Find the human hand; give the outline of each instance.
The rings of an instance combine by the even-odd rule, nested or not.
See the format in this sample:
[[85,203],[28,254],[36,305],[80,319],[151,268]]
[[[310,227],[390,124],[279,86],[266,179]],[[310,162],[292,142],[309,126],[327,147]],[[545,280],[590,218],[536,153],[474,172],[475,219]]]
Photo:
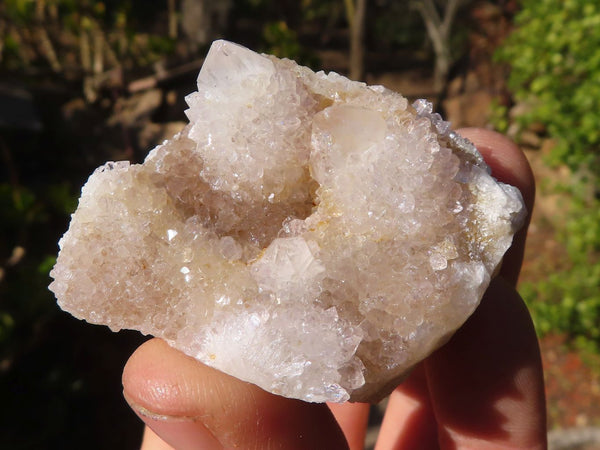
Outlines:
[[[406,381],[392,392],[375,449],[423,449],[436,448],[465,449],[546,448],[546,419],[542,369],[537,340],[528,312],[515,288],[522,261],[526,231],[526,227],[516,235],[512,246],[505,256],[500,274],[492,282],[477,310],[449,342],[416,367]],[[147,426],[142,450],[240,448],[325,449],[362,449],[370,405],[358,403],[334,404],[312,404],[267,393],[258,387],[217,371],[170,347],[158,338],[142,345],[130,358],[123,372],[124,396]],[[533,207],[534,183],[532,174],[524,155],[511,141],[496,133],[480,129],[463,129],[458,132],[473,141],[491,167],[494,177],[520,188],[529,212]]]

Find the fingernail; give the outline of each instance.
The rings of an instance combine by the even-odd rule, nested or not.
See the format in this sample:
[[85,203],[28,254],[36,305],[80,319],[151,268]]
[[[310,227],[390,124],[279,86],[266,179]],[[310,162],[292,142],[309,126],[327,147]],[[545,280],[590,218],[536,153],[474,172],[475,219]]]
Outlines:
[[126,399],[129,405],[142,421],[149,427],[165,442],[178,450],[197,449],[217,450],[224,448],[205,426],[198,417],[180,416],[165,415],[151,411],[144,407]]

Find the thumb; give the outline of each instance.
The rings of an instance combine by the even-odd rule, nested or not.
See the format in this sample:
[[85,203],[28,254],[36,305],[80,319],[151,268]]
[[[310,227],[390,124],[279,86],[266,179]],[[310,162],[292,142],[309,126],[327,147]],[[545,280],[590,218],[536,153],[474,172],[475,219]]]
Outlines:
[[224,448],[346,449],[347,445],[344,436],[333,415],[325,404],[312,404],[271,394],[252,384],[244,382],[211,368],[172,348],[160,339],[153,339],[142,345],[130,358],[123,372],[124,394],[130,405],[140,417],[161,439],[177,449]]

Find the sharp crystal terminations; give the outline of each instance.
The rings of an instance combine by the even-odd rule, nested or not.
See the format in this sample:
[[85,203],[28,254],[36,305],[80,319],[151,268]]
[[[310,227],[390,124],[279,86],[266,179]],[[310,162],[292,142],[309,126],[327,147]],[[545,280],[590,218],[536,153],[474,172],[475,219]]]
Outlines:
[[143,165],[110,162],[97,169],[83,188],[79,206],[64,237],[50,287],[63,309],[89,322],[108,325],[112,329],[130,328],[165,339],[173,346],[207,364],[274,393],[314,402],[373,401],[388,393],[410,367],[439,347],[473,312],[525,215],[519,190],[495,181],[475,147],[452,132],[424,100],[410,106],[405,98],[382,87],[354,82],[334,73],[315,73],[292,62],[258,54],[230,42],[214,42],[198,78],[198,91],[187,96],[189,124],[180,134],[151,151]]

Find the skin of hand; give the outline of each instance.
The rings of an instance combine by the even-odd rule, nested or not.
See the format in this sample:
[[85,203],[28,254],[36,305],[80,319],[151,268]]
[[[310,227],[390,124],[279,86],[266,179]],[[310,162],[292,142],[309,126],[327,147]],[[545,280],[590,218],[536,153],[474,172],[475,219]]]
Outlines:
[[[408,378],[391,395],[376,446],[376,450],[401,449],[546,449],[546,416],[542,368],[538,344],[529,314],[515,288],[522,261],[526,234],[526,225],[515,237],[512,247],[507,253],[499,275],[493,280],[477,310],[446,344],[417,366]],[[160,339],[152,339],[138,348],[128,361],[123,374],[124,395],[130,405],[146,425],[142,450],[229,448],[252,449],[363,449],[370,405],[358,403],[332,404],[312,404],[267,393],[258,387],[217,371],[170,347]],[[459,133],[474,142],[492,169],[493,177],[520,188],[530,213],[533,207],[534,193],[533,175],[525,157],[518,147],[502,135],[482,129],[461,129]]]

